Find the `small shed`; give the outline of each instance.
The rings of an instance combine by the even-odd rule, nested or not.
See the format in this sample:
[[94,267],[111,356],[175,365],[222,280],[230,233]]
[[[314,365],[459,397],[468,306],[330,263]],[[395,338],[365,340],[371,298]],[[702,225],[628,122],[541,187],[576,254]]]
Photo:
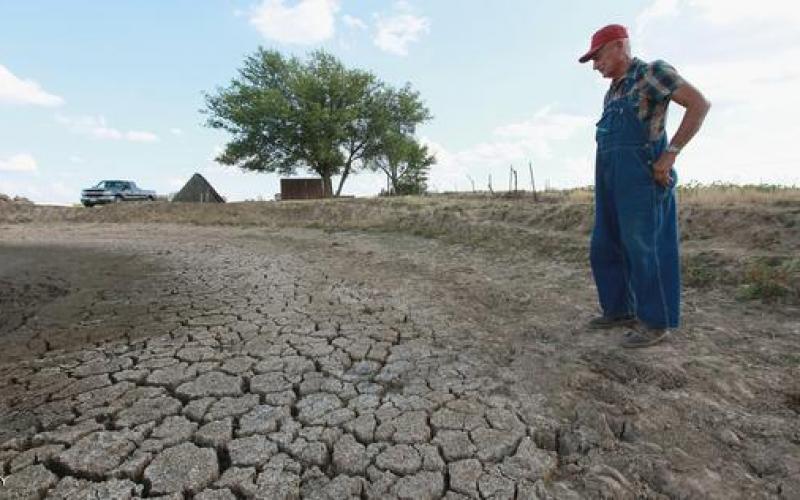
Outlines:
[[172,198],[172,202],[190,202],[213,203],[224,203],[225,199],[219,194],[201,174],[195,173],[179,192]]
[[324,197],[323,179],[319,178],[286,178],[281,180],[281,200],[315,199]]

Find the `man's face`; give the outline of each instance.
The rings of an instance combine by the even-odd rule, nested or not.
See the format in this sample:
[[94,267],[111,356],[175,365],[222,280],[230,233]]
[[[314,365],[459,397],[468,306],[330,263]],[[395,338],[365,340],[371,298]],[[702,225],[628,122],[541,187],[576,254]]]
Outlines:
[[622,53],[622,40],[616,40],[607,43],[598,50],[593,57],[593,68],[601,73],[604,78],[612,78],[617,77],[618,70],[623,62]]

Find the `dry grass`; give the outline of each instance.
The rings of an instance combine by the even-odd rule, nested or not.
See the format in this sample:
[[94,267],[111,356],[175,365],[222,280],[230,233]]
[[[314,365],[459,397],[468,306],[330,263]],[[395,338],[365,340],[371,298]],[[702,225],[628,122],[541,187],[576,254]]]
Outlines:
[[[677,191],[681,203],[696,205],[722,206],[760,204],[773,205],[795,206],[800,205],[800,187],[765,184],[753,185],[740,185],[717,182],[710,184],[703,184],[692,182],[685,185],[679,185]],[[560,190],[550,190],[536,193],[540,201],[547,202],[593,203],[594,191],[592,186]],[[432,196],[468,199],[494,199],[533,198],[532,192],[522,191],[511,193],[502,191],[493,193],[484,192],[470,193],[446,193]]]
[[708,205],[766,204],[771,205],[789,205],[800,206],[800,188],[793,186],[783,186],[763,184],[759,185],[738,185],[723,183],[715,183],[708,185],[690,183],[683,186],[679,186],[678,190],[681,202],[689,204]]

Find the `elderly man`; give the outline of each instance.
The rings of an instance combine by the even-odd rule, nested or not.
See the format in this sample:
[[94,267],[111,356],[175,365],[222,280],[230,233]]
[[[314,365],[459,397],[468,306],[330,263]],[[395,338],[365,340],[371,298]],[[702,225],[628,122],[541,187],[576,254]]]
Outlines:
[[[672,66],[662,61],[648,63],[631,56],[627,30],[622,25],[609,25],[594,33],[589,51],[578,60],[582,63],[592,60],[594,69],[612,81],[605,98],[603,114],[596,128],[596,144],[595,223],[591,239],[590,260],[603,315],[590,321],[589,328],[600,329],[628,326],[633,328],[623,337],[622,347],[647,347],[661,342],[670,330],[678,327],[680,319],[680,270],[676,204],[674,190],[677,178],[673,167],[678,155],[700,128],[711,105],[698,90],[683,79]],[[668,104],[672,99],[687,110],[672,140],[667,140],[665,126]]]

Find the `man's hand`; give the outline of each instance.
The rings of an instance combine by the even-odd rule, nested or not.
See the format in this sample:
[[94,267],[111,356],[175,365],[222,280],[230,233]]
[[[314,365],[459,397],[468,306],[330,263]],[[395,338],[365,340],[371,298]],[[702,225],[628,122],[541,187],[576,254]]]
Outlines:
[[656,182],[660,185],[666,188],[671,182],[670,172],[675,162],[677,154],[664,151],[653,165],[653,175]]

